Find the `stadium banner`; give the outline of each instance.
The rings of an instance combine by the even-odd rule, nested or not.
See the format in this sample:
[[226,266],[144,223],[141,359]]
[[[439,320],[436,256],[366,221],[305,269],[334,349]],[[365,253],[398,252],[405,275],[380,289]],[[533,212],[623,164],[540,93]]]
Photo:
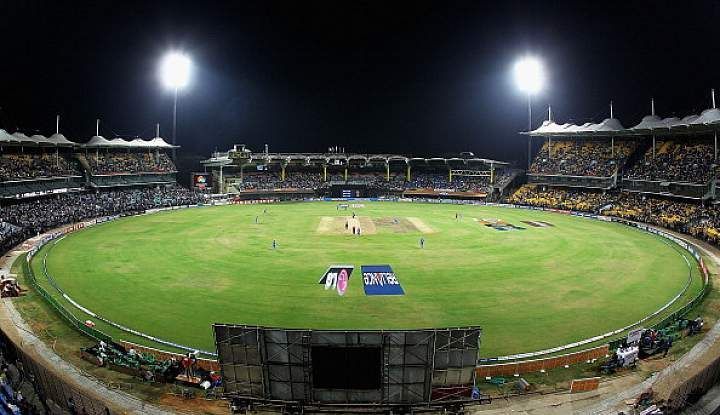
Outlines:
[[332,289],[336,289],[339,296],[344,295],[349,285],[349,280],[354,269],[354,265],[331,265],[318,282],[320,284],[325,286],[325,290]]
[[369,296],[382,295],[405,295],[404,291],[390,265],[362,265],[361,270],[363,278],[364,293]]

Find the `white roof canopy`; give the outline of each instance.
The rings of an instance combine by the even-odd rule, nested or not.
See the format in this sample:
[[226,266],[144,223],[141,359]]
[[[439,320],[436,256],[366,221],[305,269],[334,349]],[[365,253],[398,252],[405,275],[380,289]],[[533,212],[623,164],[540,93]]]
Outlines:
[[167,149],[175,147],[168,143],[162,137],[157,137],[147,140],[139,138],[128,140],[120,138],[116,138],[109,140],[101,136],[93,136],[87,143],[83,144],[68,140],[62,133],[56,133],[49,137],[37,134],[33,135],[29,137],[21,132],[17,132],[10,134],[6,131],[0,128],[0,144],[10,144],[22,146],[64,147],[103,148],[144,149]]
[[86,148],[125,148],[129,149],[152,148],[172,148],[173,146],[169,144],[163,139],[159,137],[156,137],[150,140],[145,140],[138,138],[131,140],[126,140],[121,138],[117,138],[110,140],[108,140],[100,136],[94,136],[87,143],[82,146]]
[[586,123],[582,125],[568,124],[564,124],[560,125],[552,121],[547,120],[537,129],[530,132],[529,134],[535,136],[553,136],[557,135],[562,136],[587,135],[597,135],[597,133],[602,133],[625,130],[620,121],[614,118],[608,118],[599,123]]
[[582,125],[568,124],[559,124],[550,120],[544,121],[541,126],[531,132],[524,132],[520,134],[549,137],[555,136],[586,137],[596,136],[615,137],[645,135],[649,134],[698,133],[720,131],[720,109],[711,108],[704,111],[699,115],[689,115],[682,118],[672,117],[662,119],[654,114],[646,116],[635,126],[628,128],[623,127],[619,120],[612,118],[608,118],[597,124],[587,123]]
[[4,130],[0,128],[0,143],[16,143],[20,141],[14,136],[8,133]]
[[71,141],[70,141],[63,135],[59,133],[56,133],[51,136],[47,139],[50,141],[55,145],[58,146],[74,146],[78,144]]

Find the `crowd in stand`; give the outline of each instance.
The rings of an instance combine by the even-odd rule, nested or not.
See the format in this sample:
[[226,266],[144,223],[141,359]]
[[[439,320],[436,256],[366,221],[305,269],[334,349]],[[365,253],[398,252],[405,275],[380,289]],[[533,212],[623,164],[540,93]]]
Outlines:
[[181,205],[194,205],[202,200],[200,195],[178,186],[163,188],[150,188],[117,190],[102,192],[88,192],[66,193],[38,199],[25,201],[0,207],[0,243],[4,251],[23,240],[52,228],[86,219],[123,213],[143,211],[148,209]]
[[425,189],[444,190],[466,192],[487,192],[490,185],[490,180],[489,176],[454,176],[450,182],[449,174],[433,174],[421,173],[415,175],[411,180],[405,184],[405,189]]
[[656,144],[656,149],[654,157],[651,148],[645,153],[644,157],[630,169],[626,175],[628,178],[648,180],[659,180],[698,183],[704,184],[714,177],[716,168],[714,161],[714,145],[706,140],[683,140],[682,142],[662,141]]
[[616,140],[613,147],[609,139],[574,139],[570,140],[554,140],[550,143],[546,141],[532,163],[530,172],[538,174],[553,174],[579,176],[585,176],[608,177],[613,175],[617,169],[623,166],[628,158],[634,151],[637,146],[637,142],[633,140]]
[[388,180],[387,173],[381,172],[359,173],[354,172],[348,174],[348,183],[357,184],[364,184],[378,188],[389,190],[402,190],[405,183],[405,174],[393,172],[391,172]]
[[176,171],[176,167],[166,153],[124,152],[99,152],[97,153],[87,153],[86,158],[89,166],[93,174],[141,173],[164,172],[171,172]]
[[[451,183],[448,173],[419,173],[413,174],[411,180],[407,182],[405,173],[391,172],[389,182],[385,172],[350,172],[345,180],[344,173],[328,172],[328,181],[323,181],[323,172],[303,172],[291,171],[286,173],[285,180],[281,180],[281,173],[273,171],[246,173],[243,177],[243,182],[236,185],[239,190],[266,190],[289,189],[319,189],[335,183],[363,184],[382,189],[399,191],[407,189],[426,189],[471,192],[486,192],[490,185],[490,178],[486,176],[454,176]],[[510,180],[512,176],[510,171],[497,170],[501,173],[495,176],[496,184],[505,185]]]
[[604,212],[605,214],[657,225],[692,235],[710,242],[716,245],[720,245],[720,205],[715,204],[705,205],[698,202],[692,203],[674,200],[657,198],[633,193],[623,193],[622,197],[611,208]]
[[288,189],[314,189],[319,187],[322,180],[322,173],[312,172],[293,172],[286,175],[285,180],[282,180],[281,173],[277,172],[267,172],[249,173],[245,174],[243,178],[243,182],[238,184],[238,190],[265,190]]
[[690,202],[628,192],[606,193],[558,188],[543,188],[539,186],[524,185],[508,198],[509,203],[539,207],[599,213],[608,216],[613,216],[635,221],[653,224],[695,236],[720,246],[720,205],[713,204],[705,205],[699,202]]
[[699,218],[704,209],[700,203],[689,203],[667,199],[656,198],[636,193],[622,193],[615,202],[611,208],[604,211],[605,214],[641,222],[650,223],[677,230],[685,233],[689,233],[691,224]]
[[609,194],[600,192],[589,192],[577,190],[560,188],[550,188],[544,189],[539,186],[529,185],[524,185],[511,195],[508,201],[514,204],[526,205],[530,206],[590,212],[595,212],[614,201],[615,197]]
[[578,176],[608,177],[624,167],[624,176],[631,179],[687,182],[704,184],[715,177],[716,169],[713,144],[709,140],[684,138],[680,140],[668,140],[657,142],[654,156],[652,148],[648,149],[640,160],[627,166],[624,165],[639,146],[635,140],[616,139],[613,148],[609,139],[557,139],[545,142],[535,158],[530,168],[530,173]]
[[52,177],[71,176],[79,176],[81,174],[76,161],[63,154],[58,154],[54,153],[30,154],[4,154],[0,155],[0,182]]
[[[74,156],[62,153],[48,152],[46,153],[6,153],[0,155],[0,182],[27,180],[54,177],[83,176],[77,160]],[[93,174],[104,174],[154,172],[176,172],[176,167],[167,154],[157,153],[100,152],[87,154],[86,159]]]
[[498,187],[503,187],[509,183],[513,176],[514,171],[510,169],[496,169],[494,176],[494,185]]
[[405,183],[405,189],[451,189],[454,187],[449,183],[449,174],[438,174],[420,173],[412,174],[411,180]]

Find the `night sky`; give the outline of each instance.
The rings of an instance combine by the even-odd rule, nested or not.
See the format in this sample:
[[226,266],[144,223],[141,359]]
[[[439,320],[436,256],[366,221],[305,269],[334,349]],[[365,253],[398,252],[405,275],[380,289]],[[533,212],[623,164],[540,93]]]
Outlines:
[[614,100],[616,116],[628,127],[650,112],[649,98],[655,97],[659,116],[694,114],[710,106],[709,89],[720,86],[717,43],[720,3],[684,1],[501,2],[269,1],[197,2],[178,4],[161,1],[44,2],[28,0],[0,1],[0,128],[52,135],[56,113],[62,115],[61,131],[72,140],[86,140],[94,134],[95,118],[102,118],[101,136],[153,137],[155,122],[160,122],[163,137],[171,136],[172,94],[164,90],[157,78],[157,65],[163,52],[175,48],[185,50],[194,60],[194,76],[189,88],[180,94],[178,142],[186,153],[206,154],[234,143],[245,143],[258,152],[268,142],[272,151],[322,151],[334,144],[354,151],[399,152],[421,155],[465,151],[503,160],[523,160],[524,139],[516,133],[527,124],[525,98],[516,90],[510,75],[514,59],[529,52],[542,58],[549,73],[548,86],[535,100],[535,125],[545,117],[547,104],[551,104],[557,121],[599,121],[608,116],[608,102]]

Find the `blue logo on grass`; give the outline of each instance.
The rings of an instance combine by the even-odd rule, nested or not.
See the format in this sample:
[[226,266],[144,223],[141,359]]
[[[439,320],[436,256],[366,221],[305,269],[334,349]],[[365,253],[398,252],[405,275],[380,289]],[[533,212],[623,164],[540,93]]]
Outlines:
[[361,270],[363,278],[364,293],[369,296],[378,295],[404,295],[404,291],[400,284],[400,283],[392,269],[389,265],[362,265]]

